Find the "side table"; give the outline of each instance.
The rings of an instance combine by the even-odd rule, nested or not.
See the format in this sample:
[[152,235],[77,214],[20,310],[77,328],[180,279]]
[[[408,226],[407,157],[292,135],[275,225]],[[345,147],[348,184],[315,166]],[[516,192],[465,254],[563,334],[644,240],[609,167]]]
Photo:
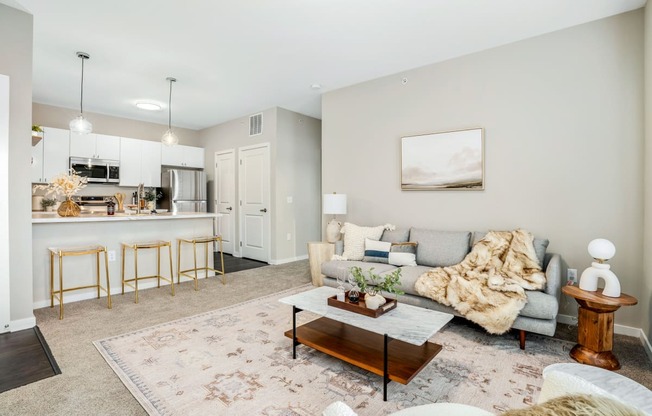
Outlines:
[[321,273],[321,264],[325,261],[330,260],[334,254],[335,247],[334,243],[322,242],[308,242],[308,252],[310,269],[313,285],[319,287],[323,285],[323,276]]
[[576,300],[579,305],[578,310],[578,344],[571,350],[570,355],[573,359],[581,363],[595,366],[611,370],[618,370],[621,366],[616,356],[612,353],[613,343],[614,312],[622,306],[629,306],[637,304],[637,299],[632,296],[622,293],[619,298],[602,295],[602,289],[592,292],[583,290],[576,286],[562,286],[562,292]]

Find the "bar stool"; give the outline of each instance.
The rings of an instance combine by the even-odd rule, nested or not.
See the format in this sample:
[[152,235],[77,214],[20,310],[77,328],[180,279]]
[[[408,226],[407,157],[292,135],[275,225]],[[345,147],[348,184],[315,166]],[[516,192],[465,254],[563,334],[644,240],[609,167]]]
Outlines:
[[[129,243],[125,242],[121,242],[122,252],[122,270],[121,274],[122,282],[122,294],[124,295],[125,284],[126,285],[135,289],[135,303],[138,303],[138,280],[157,278],[157,287],[160,288],[161,279],[170,282],[172,297],[175,293],[173,275],[171,242],[158,240],[149,242],[133,242]],[[153,249],[157,249],[157,270],[156,275],[148,276],[138,276],[138,251],[144,249]],[[130,279],[125,279],[125,265],[126,249],[131,249],[134,253],[134,277]],[[161,248],[168,246],[170,271],[170,277],[169,279],[161,275]],[[130,282],[134,282],[133,286]]]
[[[91,246],[58,248],[54,247],[48,249],[50,253],[50,288],[51,308],[54,307],[54,298],[56,297],[59,302],[59,319],[62,320],[64,313],[64,306],[63,293],[68,291],[92,288],[97,288],[97,298],[100,299],[100,290],[104,290],[107,294],[108,302],[108,309],[112,308],[110,289],[110,285],[107,250],[104,246],[93,245]],[[65,288],[63,286],[63,258],[69,256],[75,256],[88,255],[91,254],[96,254],[96,269],[97,283],[93,285]],[[100,285],[100,253],[104,253],[105,270],[106,280],[106,289]],[[54,284],[54,262],[55,254],[58,258],[59,288],[55,291]]]
[[[211,271],[215,273],[215,275],[220,274],[222,275],[222,284],[225,284],[225,280],[224,261],[222,247],[222,240],[221,236],[205,236],[201,237],[194,237],[189,239],[177,238],[178,245],[177,258],[178,282],[179,284],[181,276],[193,279],[194,281],[195,290],[198,290],[198,278],[197,271],[203,271],[207,272]],[[192,244],[193,248],[194,264],[194,268],[185,270],[181,270],[181,251],[182,243]],[[221,270],[217,270],[213,268],[208,267],[208,248],[209,244],[214,242],[218,242],[221,262]],[[205,252],[205,263],[204,267],[197,267],[197,255],[196,248],[197,244],[204,244]],[[188,272],[195,272],[192,275]]]

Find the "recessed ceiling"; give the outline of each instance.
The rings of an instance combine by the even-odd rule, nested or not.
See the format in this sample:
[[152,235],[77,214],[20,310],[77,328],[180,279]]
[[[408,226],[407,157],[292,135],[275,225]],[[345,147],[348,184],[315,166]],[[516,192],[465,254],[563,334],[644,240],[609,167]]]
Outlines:
[[194,0],[183,2],[164,0],[122,0],[100,1],[76,0],[3,0],[5,4],[22,7],[34,14],[33,102],[78,109],[79,100],[80,64],[75,52],[84,50],[91,57],[85,64],[84,110],[167,125],[167,111],[146,112],[134,107],[137,101],[167,102],[168,76],[177,77],[172,101],[173,126],[201,129],[275,106],[321,118],[321,94],[335,89],[628,11],[642,7],[646,0],[312,0]]

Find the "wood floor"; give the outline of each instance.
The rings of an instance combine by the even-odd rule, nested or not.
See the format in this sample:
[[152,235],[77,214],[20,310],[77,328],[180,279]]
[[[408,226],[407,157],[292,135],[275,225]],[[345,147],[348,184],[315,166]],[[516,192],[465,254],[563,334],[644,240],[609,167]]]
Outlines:
[[0,335],[0,393],[18,387],[62,373],[61,372],[37,326],[30,329]]
[[[230,273],[262,267],[269,264],[262,262],[245,258],[235,257],[229,254],[224,254],[225,271],[227,274]],[[219,265],[219,253],[215,253],[214,265]]]

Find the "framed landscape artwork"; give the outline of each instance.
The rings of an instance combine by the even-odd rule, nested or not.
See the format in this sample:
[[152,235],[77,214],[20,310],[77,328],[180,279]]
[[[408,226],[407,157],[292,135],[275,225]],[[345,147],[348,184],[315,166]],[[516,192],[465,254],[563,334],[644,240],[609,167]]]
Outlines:
[[406,190],[484,190],[484,130],[480,128],[472,129],[403,137],[401,145],[401,189]]

